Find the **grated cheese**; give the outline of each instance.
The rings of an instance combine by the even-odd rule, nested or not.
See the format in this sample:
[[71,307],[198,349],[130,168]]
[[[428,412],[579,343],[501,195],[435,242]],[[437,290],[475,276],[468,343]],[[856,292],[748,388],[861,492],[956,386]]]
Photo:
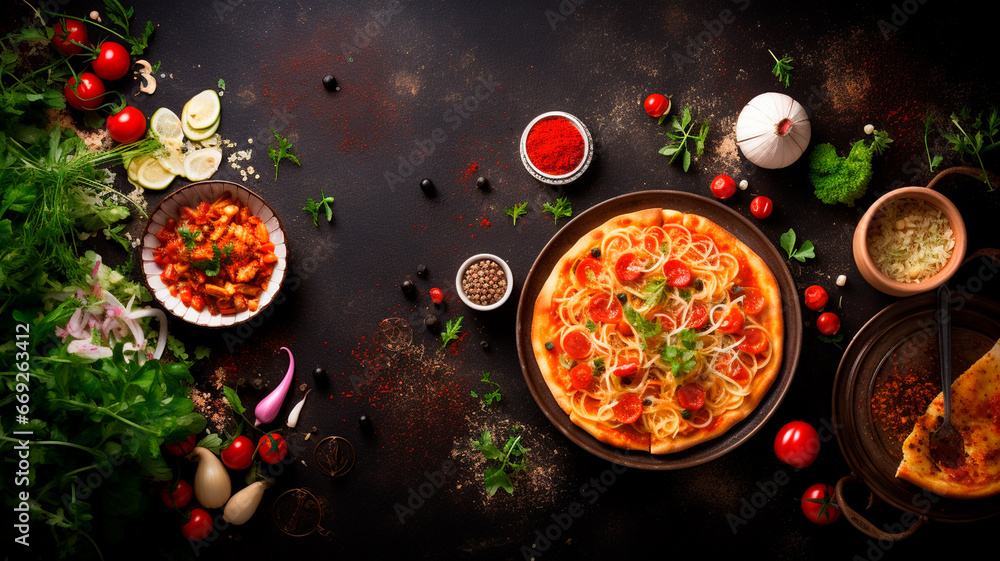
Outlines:
[[921,199],[900,199],[887,203],[879,212],[868,228],[868,251],[877,268],[890,279],[900,282],[919,283],[927,280],[943,268],[951,257],[955,244],[954,235],[949,222],[940,209]]

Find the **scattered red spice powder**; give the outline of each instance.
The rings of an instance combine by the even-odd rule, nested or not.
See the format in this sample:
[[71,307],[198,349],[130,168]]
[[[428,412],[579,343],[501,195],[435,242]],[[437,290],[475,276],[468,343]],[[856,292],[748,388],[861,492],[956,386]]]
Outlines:
[[483,217],[482,217],[479,224],[484,227],[488,229],[491,225],[491,223],[485,216]]
[[564,117],[554,116],[539,120],[530,130],[526,142],[526,150],[529,160],[542,172],[552,175],[564,175],[574,170],[580,163],[584,156],[584,138],[575,125]]
[[463,179],[468,179],[473,177],[477,172],[480,165],[476,162],[472,162],[464,169],[462,176]]

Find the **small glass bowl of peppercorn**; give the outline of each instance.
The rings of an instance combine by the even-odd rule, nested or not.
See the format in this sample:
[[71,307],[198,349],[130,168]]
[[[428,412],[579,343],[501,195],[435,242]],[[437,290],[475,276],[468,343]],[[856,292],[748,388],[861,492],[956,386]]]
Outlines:
[[548,184],[557,185],[567,184],[580,177],[591,163],[594,153],[594,143],[590,132],[581,120],[573,115],[560,111],[550,111],[537,116],[525,128],[520,140],[520,153],[523,164],[529,173],[538,180]]
[[477,254],[467,259],[459,268],[456,278],[456,289],[462,302],[474,310],[485,311],[496,309],[508,299],[513,289],[513,275],[507,263],[499,257],[489,254]]

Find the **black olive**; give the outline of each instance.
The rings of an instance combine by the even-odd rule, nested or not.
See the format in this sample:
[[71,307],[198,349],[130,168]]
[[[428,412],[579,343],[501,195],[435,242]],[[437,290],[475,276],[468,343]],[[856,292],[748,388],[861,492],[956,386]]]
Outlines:
[[412,281],[406,278],[401,284],[401,289],[406,296],[411,297],[416,294],[416,287]]
[[324,87],[329,91],[340,91],[337,81],[335,77],[331,75],[327,75],[322,80]]
[[742,292],[744,288],[738,285],[734,285],[731,290],[732,294],[736,295]]
[[427,273],[427,267],[422,264],[417,267],[416,273],[420,278],[426,277]]
[[480,176],[477,180],[476,183],[477,187],[481,189],[487,189],[490,185],[488,180],[484,177]]
[[435,193],[435,187],[433,182],[430,179],[426,178],[420,182],[420,187],[424,194],[428,196],[433,196]]
[[625,293],[618,293],[616,296],[620,303],[625,304],[627,301],[627,297]]
[[551,341],[547,341],[545,344],[545,349],[549,351],[552,351],[554,348],[554,343]]
[[695,278],[694,281],[694,285],[695,289],[700,291],[703,290],[704,286],[704,282],[699,278]]
[[360,426],[363,430],[367,430],[371,428],[371,419],[366,415],[362,414],[358,420]]
[[601,252],[599,248],[595,247],[594,249],[593,247],[590,253],[593,258],[598,259],[601,257]]
[[652,400],[649,398],[644,398],[642,401],[642,405],[646,407],[648,407],[652,405]]
[[425,326],[430,330],[436,330],[438,326],[438,320],[436,316],[432,315],[427,315],[424,320]]
[[691,418],[692,414],[693,413],[689,410],[687,409],[683,409],[681,413],[682,418],[686,420]]
[[485,341],[481,341],[481,347],[484,351],[488,351],[490,349],[490,345],[489,342],[484,340]]
[[325,384],[327,381],[327,374],[325,369],[321,367],[314,368],[313,374],[314,380],[319,384]]

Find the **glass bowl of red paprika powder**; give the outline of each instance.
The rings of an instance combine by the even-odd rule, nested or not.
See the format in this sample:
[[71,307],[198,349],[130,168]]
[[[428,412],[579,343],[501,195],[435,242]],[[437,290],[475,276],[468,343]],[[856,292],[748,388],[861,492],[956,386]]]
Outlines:
[[560,111],[550,111],[537,116],[525,128],[520,141],[520,150],[522,162],[530,174],[538,180],[549,184],[558,185],[570,183],[582,175],[589,165],[593,157],[593,139],[588,129],[576,116]]

